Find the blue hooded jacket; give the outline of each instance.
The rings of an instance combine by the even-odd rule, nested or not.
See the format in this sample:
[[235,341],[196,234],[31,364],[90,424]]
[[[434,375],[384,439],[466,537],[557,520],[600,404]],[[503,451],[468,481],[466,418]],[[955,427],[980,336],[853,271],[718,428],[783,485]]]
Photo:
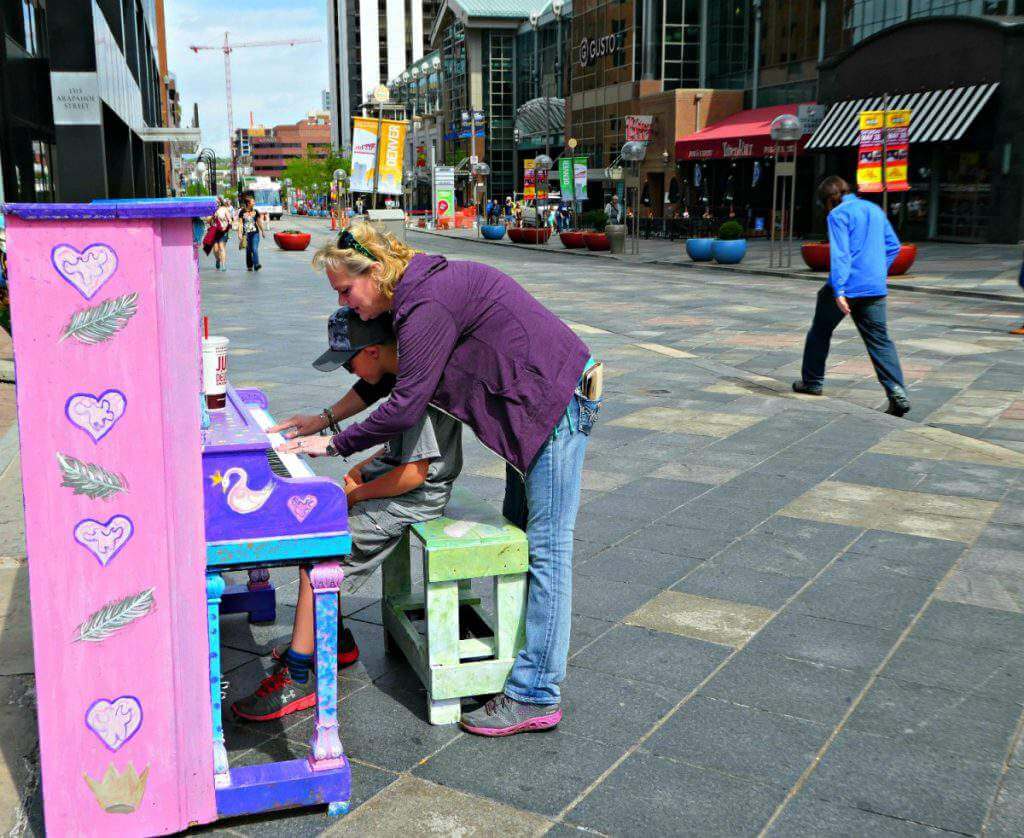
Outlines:
[[899,252],[900,242],[880,207],[852,194],[843,195],[842,202],[829,213],[827,221],[830,246],[830,282],[834,296],[852,298],[887,295],[887,271]]

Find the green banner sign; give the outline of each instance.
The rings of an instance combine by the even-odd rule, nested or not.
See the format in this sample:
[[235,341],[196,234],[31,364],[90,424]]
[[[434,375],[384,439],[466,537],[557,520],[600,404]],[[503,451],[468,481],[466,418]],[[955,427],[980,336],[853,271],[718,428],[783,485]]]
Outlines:
[[573,158],[559,158],[559,177],[562,200],[574,200],[581,201],[587,199],[587,157],[577,157]]

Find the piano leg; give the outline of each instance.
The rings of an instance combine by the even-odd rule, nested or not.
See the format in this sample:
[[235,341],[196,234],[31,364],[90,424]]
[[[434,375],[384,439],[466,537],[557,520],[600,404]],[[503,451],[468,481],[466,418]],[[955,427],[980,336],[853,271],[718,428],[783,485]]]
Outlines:
[[209,661],[213,739],[213,768],[216,788],[223,788],[230,785],[230,776],[222,722],[221,674],[219,623],[220,599],[226,585],[219,572],[208,572],[206,580],[207,598],[208,632],[210,647]]
[[317,706],[315,728],[310,742],[312,751],[308,760],[313,771],[339,767],[346,764],[339,735],[337,706],[338,698],[337,654],[338,622],[338,594],[344,574],[338,561],[326,561],[315,564],[310,571],[309,575],[314,597],[315,657],[317,684]]

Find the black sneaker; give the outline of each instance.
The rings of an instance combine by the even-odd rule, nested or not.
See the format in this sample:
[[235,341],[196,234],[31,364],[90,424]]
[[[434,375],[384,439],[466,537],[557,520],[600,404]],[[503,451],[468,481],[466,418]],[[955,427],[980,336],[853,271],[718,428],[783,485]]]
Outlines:
[[231,709],[237,717],[250,721],[270,721],[314,706],[317,700],[315,675],[311,670],[306,683],[300,684],[293,681],[287,665],[281,665],[275,672],[262,680],[257,690],[250,696],[232,704]]
[[888,394],[889,406],[885,412],[890,415],[901,417],[907,414],[911,409],[911,404],[905,391],[901,388],[896,388]]
[[260,271],[262,267],[261,265],[257,265],[254,267],[254,271],[258,272],[259,271]]
[[806,383],[802,380],[792,382],[792,390],[797,393],[815,396],[821,396],[823,392],[821,385],[811,385]]

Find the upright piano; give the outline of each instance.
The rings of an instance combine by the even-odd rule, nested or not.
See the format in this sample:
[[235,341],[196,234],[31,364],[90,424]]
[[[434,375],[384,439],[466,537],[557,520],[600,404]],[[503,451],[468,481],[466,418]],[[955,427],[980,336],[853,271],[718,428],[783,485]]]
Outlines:
[[[338,735],[336,655],[338,615],[337,595],[343,574],[336,559],[351,552],[346,496],[338,481],[319,476],[298,456],[273,451],[284,439],[266,430],[274,424],[264,392],[255,389],[237,390],[228,386],[225,409],[210,412],[210,427],[202,431],[202,469],[207,552],[207,596],[210,642],[210,684],[213,715],[215,784],[218,815],[225,817],[284,807],[328,802],[331,815],[347,812],[350,795],[350,773]],[[221,614],[248,610],[252,619],[273,619],[274,591],[268,580],[270,567],[311,563],[310,576],[314,594],[316,646],[317,716],[308,759],[229,769],[222,725],[219,620]],[[234,569],[250,570],[250,583],[226,589],[221,573]]]

